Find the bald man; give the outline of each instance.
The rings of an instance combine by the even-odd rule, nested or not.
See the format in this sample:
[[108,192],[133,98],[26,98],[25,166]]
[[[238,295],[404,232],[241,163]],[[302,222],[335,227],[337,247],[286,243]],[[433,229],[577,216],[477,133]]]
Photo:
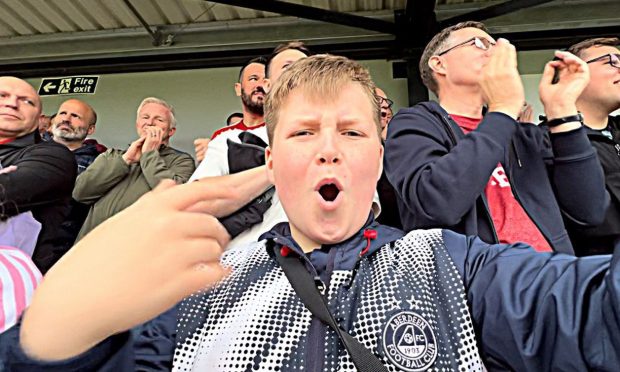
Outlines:
[[13,77],[0,77],[0,187],[3,191],[0,195],[0,218],[3,219],[30,212],[42,226],[33,255],[33,260],[42,272],[47,271],[58,258],[53,249],[53,242],[55,232],[66,216],[76,176],[76,163],[73,155],[66,147],[54,142],[42,142],[38,129],[38,121],[42,108],[40,99],[33,87],[23,80]]
[[[96,111],[86,102],[76,99],[68,99],[61,104],[53,121],[51,129],[54,141],[65,146],[72,151],[77,163],[77,174],[79,175],[91,165],[100,153],[104,152],[107,148],[93,139],[85,140],[95,132],[97,117]],[[78,234],[89,212],[89,206],[72,200],[67,218],[61,225],[54,242],[56,255],[60,256],[67,252],[73,245]]]
[[86,169],[95,159],[100,153],[104,152],[106,148],[93,140],[85,141],[87,136],[92,135],[95,131],[97,119],[97,115],[94,109],[86,102],[76,99],[69,99],[61,104],[52,124],[53,141],[64,145],[72,151],[76,158],[78,165],[78,175]]

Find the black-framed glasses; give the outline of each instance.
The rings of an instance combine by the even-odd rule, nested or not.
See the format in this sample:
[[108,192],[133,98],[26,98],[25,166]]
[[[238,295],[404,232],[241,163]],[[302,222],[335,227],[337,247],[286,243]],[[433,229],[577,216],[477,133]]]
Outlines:
[[461,43],[457,44],[446,50],[442,52],[437,54],[438,57],[444,55],[452,50],[462,46],[469,45],[473,45],[479,49],[486,51],[496,44],[496,43],[485,38],[481,37],[474,37]]
[[611,54],[606,54],[590,60],[586,61],[587,64],[599,61],[606,60],[604,64],[609,64],[614,67],[619,68],[620,68],[620,54],[613,54],[609,53]]
[[376,95],[378,96],[376,96],[379,102],[380,106],[383,106],[385,102],[388,106],[388,108],[391,108],[394,103],[393,101],[388,98],[386,98]]

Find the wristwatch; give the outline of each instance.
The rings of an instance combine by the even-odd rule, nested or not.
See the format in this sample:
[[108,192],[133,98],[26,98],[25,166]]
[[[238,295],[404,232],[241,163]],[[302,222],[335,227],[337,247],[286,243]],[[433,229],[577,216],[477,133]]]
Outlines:
[[544,124],[545,125],[549,127],[555,127],[566,123],[575,122],[579,122],[583,124],[583,118],[582,114],[578,112],[576,115],[573,115],[557,118],[550,120],[545,121]]

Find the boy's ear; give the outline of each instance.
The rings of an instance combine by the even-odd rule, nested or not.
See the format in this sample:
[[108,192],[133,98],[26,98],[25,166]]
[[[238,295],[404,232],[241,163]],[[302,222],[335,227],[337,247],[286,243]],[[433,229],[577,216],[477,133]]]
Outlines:
[[271,80],[269,78],[265,78],[263,81],[263,86],[265,93],[268,93],[270,91],[271,87]]
[[274,182],[273,167],[272,152],[270,146],[267,146],[265,150],[265,154],[266,166],[268,178],[271,184],[275,184]]
[[241,95],[242,90],[241,85],[240,83],[235,83],[234,87],[236,96],[240,97]]
[[380,155],[379,170],[377,178],[377,182],[380,179],[383,172],[383,166],[384,150],[384,146],[380,146]]

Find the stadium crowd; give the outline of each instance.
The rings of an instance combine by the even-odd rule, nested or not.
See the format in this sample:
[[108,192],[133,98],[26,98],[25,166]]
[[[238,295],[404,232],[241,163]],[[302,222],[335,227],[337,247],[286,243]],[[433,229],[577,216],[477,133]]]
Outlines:
[[533,122],[518,69],[515,48],[508,40],[493,38],[481,22],[463,22],[440,31],[426,46],[419,63],[422,81],[437,99],[394,112],[389,94],[374,84],[367,69],[346,57],[312,54],[308,46],[296,40],[277,46],[270,56],[257,56],[243,65],[233,86],[242,108],[208,138],[196,138],[194,156],[171,147],[170,140],[184,125],[177,122],[172,104],[156,97],[145,97],[137,106],[134,137],[127,149],[107,148],[93,138],[97,124],[96,107],[81,99],[66,99],[51,117],[42,114],[41,98],[24,79],[0,76],[0,371],[165,370],[264,371],[577,370],[614,371],[620,366],[620,118],[611,114],[620,108],[620,41],[616,38],[587,39],[549,56],[540,80],[539,96],[545,112],[541,122]]

